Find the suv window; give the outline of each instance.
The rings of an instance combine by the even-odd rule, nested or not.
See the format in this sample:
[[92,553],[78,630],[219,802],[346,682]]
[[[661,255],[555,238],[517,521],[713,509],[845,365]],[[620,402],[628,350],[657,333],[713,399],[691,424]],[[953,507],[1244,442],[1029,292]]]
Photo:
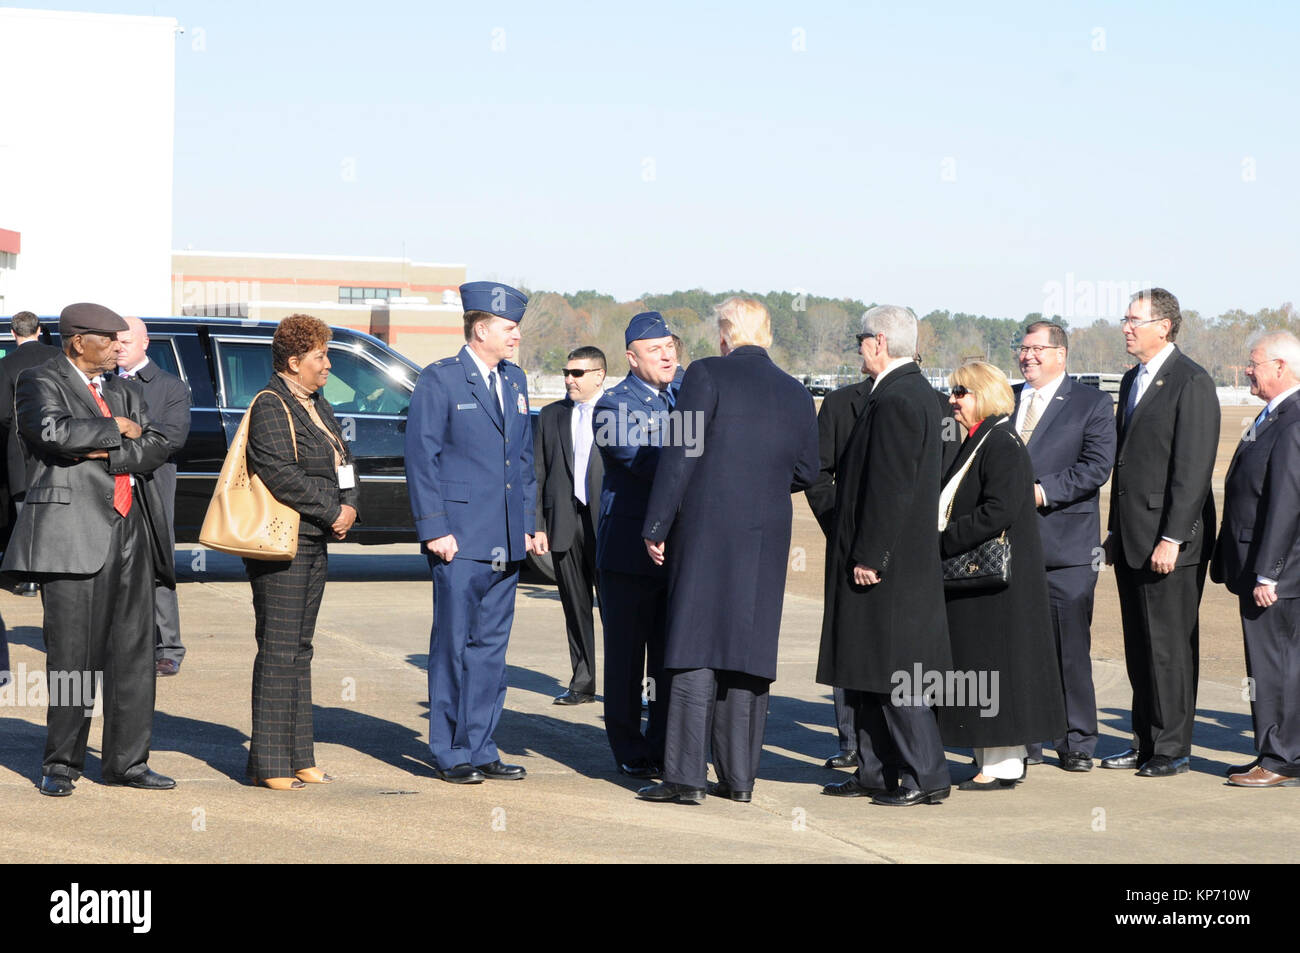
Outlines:
[[151,338],[146,353],[150,361],[165,371],[185,380],[175,349],[170,338]]
[[248,407],[252,398],[265,387],[273,372],[273,367],[270,341],[216,341],[223,388],[223,407],[243,409]]
[[364,414],[405,415],[411,398],[410,392],[394,380],[382,369],[344,346],[331,345],[328,354],[331,366],[323,394],[338,414]]

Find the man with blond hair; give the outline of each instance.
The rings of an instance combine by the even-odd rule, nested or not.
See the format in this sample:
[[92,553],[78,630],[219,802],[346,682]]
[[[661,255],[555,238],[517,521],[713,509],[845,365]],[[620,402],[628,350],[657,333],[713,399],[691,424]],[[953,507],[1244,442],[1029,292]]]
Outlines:
[[660,453],[642,531],[649,560],[668,569],[668,624],[664,663],[671,681],[662,783],[641,789],[638,796],[646,800],[697,803],[705,798],[707,759],[710,748],[718,781],[709,792],[735,801],[750,802],[762,748],[770,683],[776,678],[777,649],[792,525],[791,493],[808,487],[818,474],[817,430],[812,398],[806,389],[772,362],[767,352],[773,338],[767,309],[756,300],[734,296],[716,307],[720,356],[695,360],[686,371],[672,420],[672,431]]

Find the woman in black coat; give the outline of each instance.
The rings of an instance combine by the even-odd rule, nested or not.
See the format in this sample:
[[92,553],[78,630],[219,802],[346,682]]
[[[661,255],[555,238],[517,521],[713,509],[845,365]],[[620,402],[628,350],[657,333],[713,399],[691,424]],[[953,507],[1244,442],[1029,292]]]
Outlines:
[[252,782],[278,790],[294,790],[333,779],[315,765],[312,721],[311,666],[314,629],[327,575],[326,541],[344,539],[357,517],[357,491],[351,456],[331,407],[320,392],[328,379],[329,326],[315,317],[298,314],[283,318],[271,342],[274,372],[265,389],[274,393],[257,396],[250,407],[247,455],[249,473],[259,476],[275,499],[299,512],[298,551],[291,561],[243,559],[252,589],[258,650],[253,669],[252,702],[252,734],[247,771]]
[[948,560],[1006,532],[1011,552],[1010,584],[1003,588],[945,592],[952,653],[952,681],[945,686],[943,705],[937,710],[944,746],[973,746],[979,773],[958,790],[1010,790],[1023,779],[1027,743],[1060,736],[1065,730],[1064,702],[1051,621],[1045,570],[1034,500],[1034,474],[1029,454],[1013,429],[1014,396],[1002,371],[990,364],[972,361],[956,369],[950,380],[956,420],[970,432],[945,477],[945,503],[966,462],[971,464],[957,484],[948,522],[940,537],[941,557]]

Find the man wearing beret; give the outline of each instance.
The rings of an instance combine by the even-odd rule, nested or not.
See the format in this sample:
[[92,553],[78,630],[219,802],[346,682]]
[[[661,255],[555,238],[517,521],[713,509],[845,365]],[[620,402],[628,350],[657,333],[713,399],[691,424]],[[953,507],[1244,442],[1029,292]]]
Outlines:
[[522,370],[508,359],[516,354],[527,299],[521,292],[499,283],[480,281],[460,286],[466,344],[456,355],[427,366],[419,377],[409,410],[406,443],[407,482],[417,533],[430,566],[434,597],[434,616],[429,650],[430,746],[436,774],[445,781],[457,783],[523,779],[525,768],[502,763],[492,738],[504,704],[506,689],[506,650],[513,618],[519,566],[526,554],[547,552],[546,534],[535,530],[536,483],[526,378]]
[[[642,540],[642,529],[667,419],[676,399],[678,363],[672,336],[660,313],[651,311],[635,315],[625,332],[626,355],[631,373],[599,399],[593,416],[594,438],[604,464],[596,558],[604,639],[605,728],[619,771],[634,778],[657,778],[663,765],[669,685],[664,669],[668,577],[664,566],[653,564]],[[641,731],[641,703],[644,673],[650,713],[645,735]]]
[[167,544],[161,499],[150,476],[171,452],[166,436],[149,421],[140,392],[113,374],[121,348],[116,335],[128,328],[121,316],[98,304],[80,303],[65,308],[59,322],[64,355],[20,374],[16,391],[16,424],[32,459],[25,505],[18,516],[2,569],[41,581],[49,693],[47,736],[40,792],[52,796],[68,796],[83,771],[97,676],[103,675],[102,776],[106,783],[154,790],[173,788],[176,782],[148,768],[155,695],[153,625],[155,580],[174,586],[173,555]]

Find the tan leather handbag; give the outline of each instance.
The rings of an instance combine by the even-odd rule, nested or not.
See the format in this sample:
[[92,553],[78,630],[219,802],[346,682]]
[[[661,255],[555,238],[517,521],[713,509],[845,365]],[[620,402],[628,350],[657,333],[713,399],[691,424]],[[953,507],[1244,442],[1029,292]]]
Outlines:
[[289,409],[280,396],[271,390],[262,390],[253,398],[232,442],[217,480],[199,537],[200,543],[210,548],[247,558],[285,561],[292,560],[297,553],[300,515],[296,510],[277,501],[258,476],[249,474],[246,455],[252,407],[262,394],[269,394],[281,402],[287,415],[296,458],[296,434]]

